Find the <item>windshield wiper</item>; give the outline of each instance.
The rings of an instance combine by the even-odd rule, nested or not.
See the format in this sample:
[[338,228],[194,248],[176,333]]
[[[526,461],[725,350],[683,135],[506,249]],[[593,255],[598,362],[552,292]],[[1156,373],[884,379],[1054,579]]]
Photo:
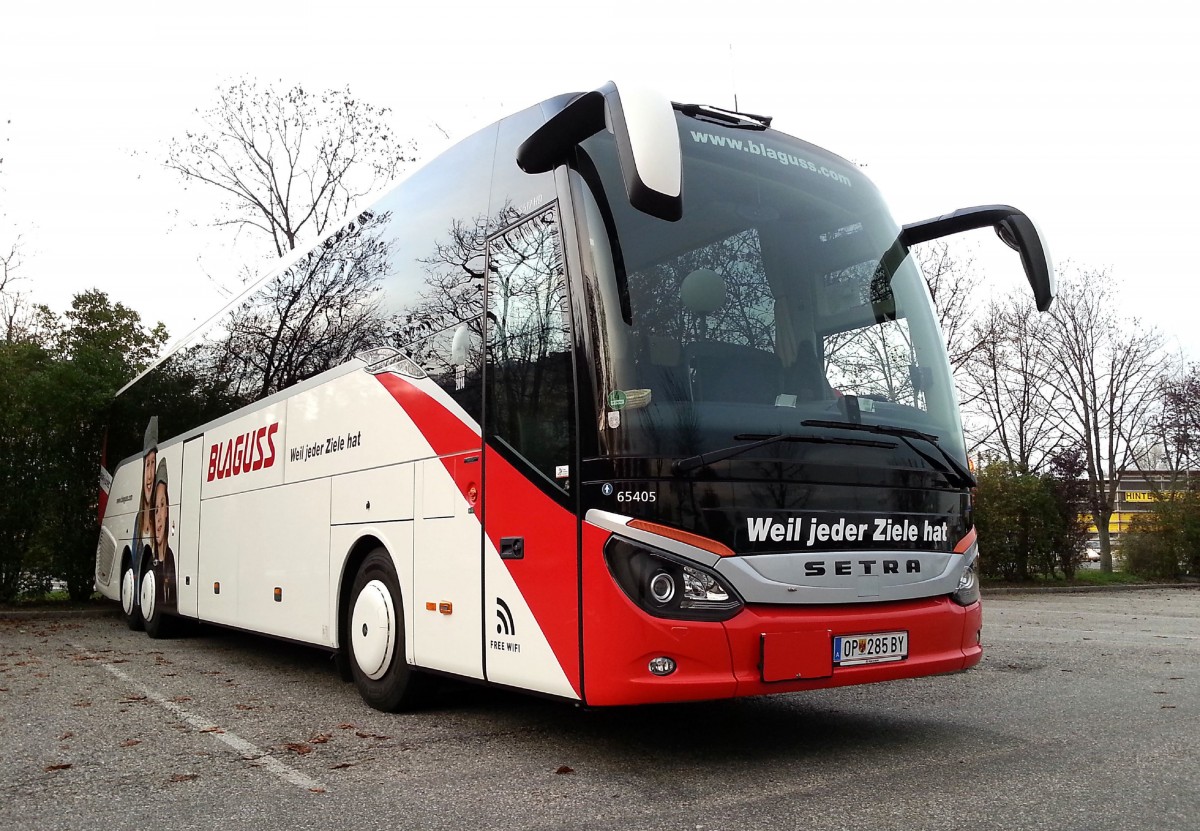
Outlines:
[[747,113],[741,113],[716,107],[710,105],[674,103],[674,108],[680,112],[691,117],[712,122],[739,129],[746,129],[759,131],[766,130],[771,125],[772,117]]
[[737,441],[749,441],[753,443],[732,446],[676,460],[671,465],[672,474],[679,475],[718,462],[773,443],[784,441],[791,442],[824,443],[877,447],[889,449],[896,447],[894,443],[869,440],[861,440],[821,436],[812,436],[788,434],[740,434],[733,437]]
[[[977,483],[971,472],[940,445],[936,436],[913,429],[896,426],[817,420],[805,420],[800,423],[804,426],[867,432],[896,437],[900,439],[919,456],[945,477],[953,485],[960,487],[975,487]],[[924,452],[913,443],[913,439],[925,442],[936,449],[944,462]]]

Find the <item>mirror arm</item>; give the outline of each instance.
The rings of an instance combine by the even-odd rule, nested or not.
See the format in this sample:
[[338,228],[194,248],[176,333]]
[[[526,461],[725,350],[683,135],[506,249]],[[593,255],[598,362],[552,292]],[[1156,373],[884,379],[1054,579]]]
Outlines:
[[908,247],[943,237],[981,228],[994,227],[1018,211],[1012,207],[1001,205],[988,205],[957,210],[952,213],[903,226],[900,237],[901,243]]
[[1026,276],[1034,293],[1038,311],[1048,310],[1056,294],[1056,281],[1051,259],[1040,232],[1026,214],[1008,205],[988,205],[957,210],[952,213],[903,226],[897,241],[906,250],[914,245],[951,235],[986,227],[993,227],[1004,243],[1019,252]]
[[611,82],[599,89],[579,95],[532,133],[518,148],[516,163],[527,174],[546,172],[565,162],[569,151],[591,136],[607,128],[614,134],[620,167],[629,203],[642,212],[669,221],[678,221],[682,216],[681,174],[682,156],[672,103],[646,90],[627,88],[623,96],[615,83]]

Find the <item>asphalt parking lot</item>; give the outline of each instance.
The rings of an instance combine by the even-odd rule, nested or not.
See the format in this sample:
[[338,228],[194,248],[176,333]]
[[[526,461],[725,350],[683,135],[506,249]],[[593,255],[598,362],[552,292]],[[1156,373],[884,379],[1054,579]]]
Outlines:
[[434,708],[392,716],[368,709],[319,651],[215,629],[177,640],[152,641],[110,617],[0,618],[0,828],[446,828],[542,828],[1083,829],[1200,828],[1200,590],[1156,590],[1068,595],[1006,595],[986,598],[983,662],[964,674],[813,693],[691,705],[588,711],[564,703],[471,687],[448,686]]

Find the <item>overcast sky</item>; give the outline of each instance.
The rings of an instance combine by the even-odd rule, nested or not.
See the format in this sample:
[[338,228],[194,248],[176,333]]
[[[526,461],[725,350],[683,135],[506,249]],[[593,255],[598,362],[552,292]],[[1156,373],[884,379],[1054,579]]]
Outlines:
[[[611,78],[634,78],[677,100],[730,106],[775,116],[775,126],[858,162],[880,186],[901,223],[976,204],[1008,203],[1037,220],[1059,264],[1110,271],[1123,287],[1123,310],[1163,330],[1171,342],[1200,360],[1200,330],[1190,310],[1198,274],[1193,253],[1200,226],[1200,17],[1180,3],[933,2],[739,2],[435,3],[208,0],[201,5],[120,0],[104,3],[10,3],[0,21],[0,246],[22,235],[24,288],[60,312],[78,291],[97,286],[180,337],[220,305],[218,287],[238,284],[224,235],[193,224],[210,218],[207,202],[161,169],[167,142],[198,123],[196,113],[214,102],[216,86],[242,76],[318,89],[346,87],[370,104],[390,107],[397,130],[418,140],[423,154],[518,109],[560,92],[595,88]],[[987,263],[992,280],[1004,289],[1022,279],[1015,256]]]

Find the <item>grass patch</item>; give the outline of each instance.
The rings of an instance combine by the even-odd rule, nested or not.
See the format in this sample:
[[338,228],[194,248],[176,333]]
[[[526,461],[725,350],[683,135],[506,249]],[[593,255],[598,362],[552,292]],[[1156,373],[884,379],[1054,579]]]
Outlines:
[[[1082,585],[1098,585],[1133,584],[1155,582],[1130,573],[1121,571],[1105,572],[1098,570],[1086,569],[1088,570],[1076,570],[1072,583]],[[1064,582],[1060,580],[1056,582]]]
[[44,593],[23,595],[11,602],[0,602],[0,610],[70,609],[85,609],[99,607],[109,602],[99,592],[94,592],[89,599],[82,601],[75,601],[71,600],[67,591],[63,590]]
[[984,578],[981,582],[984,587],[1032,587],[1073,586],[1100,586],[1134,584],[1151,584],[1162,581],[1151,580],[1123,571],[1104,572],[1097,569],[1077,569],[1072,580],[1066,580],[1060,574],[1053,578],[1042,575],[1035,576],[1026,581],[1008,581],[992,578]]

